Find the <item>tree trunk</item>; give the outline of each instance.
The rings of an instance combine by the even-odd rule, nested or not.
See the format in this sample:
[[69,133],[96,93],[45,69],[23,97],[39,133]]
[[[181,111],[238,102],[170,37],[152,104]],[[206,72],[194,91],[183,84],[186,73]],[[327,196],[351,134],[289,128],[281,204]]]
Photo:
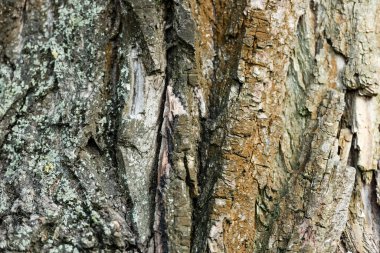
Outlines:
[[211,252],[301,252],[380,253],[380,174],[377,169],[380,156],[380,99],[377,95],[380,82],[380,1],[375,0],[99,0],[1,0],[0,8],[0,252]]

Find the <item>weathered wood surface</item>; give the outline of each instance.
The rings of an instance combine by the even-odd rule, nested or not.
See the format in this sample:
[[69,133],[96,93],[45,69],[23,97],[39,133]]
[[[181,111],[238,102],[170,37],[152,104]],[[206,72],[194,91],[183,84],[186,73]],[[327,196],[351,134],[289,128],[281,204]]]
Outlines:
[[380,248],[380,178],[378,170],[380,155],[380,101],[377,95],[380,81],[380,0],[370,0],[136,0],[1,0],[0,9],[0,252],[301,252],[378,253]]

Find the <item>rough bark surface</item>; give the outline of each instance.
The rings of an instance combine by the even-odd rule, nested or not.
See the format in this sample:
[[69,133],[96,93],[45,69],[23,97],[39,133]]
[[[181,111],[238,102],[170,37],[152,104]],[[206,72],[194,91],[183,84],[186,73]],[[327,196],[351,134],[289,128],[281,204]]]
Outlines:
[[0,252],[211,252],[297,252],[378,253],[380,248],[380,175],[378,171],[380,155],[380,100],[378,94],[380,79],[380,0],[65,0],[1,0],[0,9]]

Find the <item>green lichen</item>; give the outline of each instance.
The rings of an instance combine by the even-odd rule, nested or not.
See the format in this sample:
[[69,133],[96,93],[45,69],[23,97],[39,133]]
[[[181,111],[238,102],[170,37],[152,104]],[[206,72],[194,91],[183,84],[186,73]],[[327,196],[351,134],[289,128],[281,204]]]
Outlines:
[[[105,44],[108,42],[107,31],[110,21],[103,18],[108,2],[87,0],[81,1],[69,0],[64,3],[60,1],[48,1],[50,5],[41,8],[52,15],[49,21],[43,14],[39,19],[46,31],[40,34],[36,31],[33,36],[25,37],[22,51],[14,70],[5,65],[0,65],[0,118],[13,106],[18,113],[10,116],[9,130],[2,147],[5,167],[3,181],[0,185],[0,214],[10,210],[15,202],[19,203],[18,210],[27,215],[38,215],[48,226],[38,222],[31,223],[28,218],[20,220],[20,232],[6,228],[7,235],[12,244],[11,250],[30,250],[31,244],[30,238],[39,238],[35,231],[46,231],[48,239],[43,242],[42,252],[78,252],[98,244],[95,231],[103,231],[105,238],[111,246],[114,241],[114,230],[111,221],[120,216],[99,210],[108,200],[113,199],[111,188],[106,194],[101,183],[109,179],[107,174],[113,165],[110,155],[106,159],[110,164],[102,162],[101,167],[90,159],[80,163],[77,155],[94,156],[85,146],[90,134],[104,135],[112,141],[112,137],[108,136],[109,118],[101,110],[98,116],[92,112],[99,107],[113,108],[115,102],[107,97],[104,101],[99,97],[110,91],[104,89],[104,64],[97,64],[104,59]],[[10,185],[26,198],[8,195]],[[128,77],[128,68],[124,67],[121,72],[126,84]],[[120,97],[127,97],[124,88],[118,90]],[[8,249],[9,245],[0,244],[0,250]],[[66,233],[65,228],[70,231],[69,237],[62,240]],[[18,215],[11,214],[12,219],[19,219]],[[33,207],[33,203],[38,205],[38,210]],[[31,13],[30,20],[34,20]]]

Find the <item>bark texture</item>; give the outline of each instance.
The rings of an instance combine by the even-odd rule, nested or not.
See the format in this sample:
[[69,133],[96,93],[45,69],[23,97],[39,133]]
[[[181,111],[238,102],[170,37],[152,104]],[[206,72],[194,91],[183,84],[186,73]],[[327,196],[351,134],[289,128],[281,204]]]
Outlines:
[[378,171],[380,155],[380,100],[377,96],[380,82],[380,0],[371,0],[1,0],[0,5],[0,252],[198,252],[295,252],[378,253],[380,248],[380,175]]

